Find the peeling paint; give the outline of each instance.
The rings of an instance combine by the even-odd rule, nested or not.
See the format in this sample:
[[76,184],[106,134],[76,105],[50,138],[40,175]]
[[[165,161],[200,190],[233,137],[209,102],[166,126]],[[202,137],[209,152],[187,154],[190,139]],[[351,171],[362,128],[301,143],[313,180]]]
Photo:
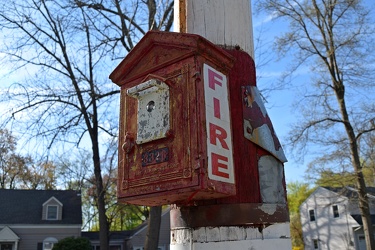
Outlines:
[[260,207],[261,210],[269,215],[273,215],[276,211],[276,207],[274,206],[270,206],[267,204],[262,204]]
[[259,178],[260,186],[260,191],[262,199],[262,202],[267,203],[277,203],[281,204],[286,203],[285,195],[285,191],[283,185],[284,172],[283,168],[283,164],[277,160],[274,156],[270,155],[266,155],[261,157],[258,161]]
[[171,232],[171,243],[170,248],[171,250],[200,249],[210,249],[221,250],[234,249],[232,250],[241,249],[291,249],[290,233],[289,228],[289,223],[278,223],[278,224],[270,226],[264,229],[262,233],[259,232],[257,228],[247,227],[203,227],[195,229],[188,228],[172,229]]
[[243,115],[244,137],[260,146],[272,154],[282,162],[286,162],[287,160],[278,138],[275,132],[271,121],[267,113],[264,105],[259,91],[256,86],[242,86],[243,102]]
[[137,132],[136,143],[139,144],[167,137],[166,136],[166,132],[170,129],[170,125],[169,86],[164,82],[154,79],[150,80],[135,86],[127,90],[127,94],[130,96],[138,99],[138,111],[137,116],[138,128]]

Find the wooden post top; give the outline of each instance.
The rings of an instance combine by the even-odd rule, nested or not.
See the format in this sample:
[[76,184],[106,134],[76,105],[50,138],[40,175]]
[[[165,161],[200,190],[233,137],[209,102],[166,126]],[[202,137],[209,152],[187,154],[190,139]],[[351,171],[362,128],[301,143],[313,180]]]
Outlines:
[[175,0],[175,23],[174,32],[191,33],[201,35],[215,44],[218,45],[237,47],[246,52],[254,59],[254,52],[252,24],[251,4],[251,0],[220,0],[211,1],[209,0]]

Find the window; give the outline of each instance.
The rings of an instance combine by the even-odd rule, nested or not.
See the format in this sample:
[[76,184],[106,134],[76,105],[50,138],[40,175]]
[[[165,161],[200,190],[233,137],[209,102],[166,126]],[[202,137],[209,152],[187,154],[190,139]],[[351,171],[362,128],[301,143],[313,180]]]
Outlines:
[[57,220],[58,217],[57,216],[58,207],[55,205],[51,205],[47,206],[47,220]]
[[318,239],[317,241],[317,239],[313,239],[314,250],[315,249],[319,249]]
[[43,242],[43,250],[52,250],[55,243],[56,243],[59,241],[55,238],[50,237],[46,238]]
[[52,250],[54,244],[50,242],[45,242],[43,246],[43,249],[46,250]]
[[337,207],[337,205],[333,205],[332,207],[333,211],[333,217],[335,218],[339,217],[338,205]]
[[1,243],[0,245],[0,249],[3,250],[12,250],[13,248],[13,244],[5,243]]
[[309,210],[309,213],[310,221],[315,221],[315,214],[314,210]]

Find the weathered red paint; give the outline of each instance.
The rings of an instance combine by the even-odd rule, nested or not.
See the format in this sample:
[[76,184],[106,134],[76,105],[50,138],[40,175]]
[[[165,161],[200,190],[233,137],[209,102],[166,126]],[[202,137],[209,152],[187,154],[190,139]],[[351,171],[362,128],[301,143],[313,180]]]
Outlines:
[[[197,35],[160,32],[149,32],[137,45],[110,75],[110,79],[121,87],[120,132],[119,130],[118,201],[151,206],[174,203],[187,204],[197,200],[218,198],[234,195],[236,191],[235,184],[222,182],[208,178],[207,159],[207,137],[214,144],[220,144],[224,149],[229,149],[228,139],[231,134],[216,124],[212,124],[212,132],[206,129],[205,99],[202,68],[207,65],[227,76],[234,59],[222,49],[214,45],[205,39]],[[140,144],[135,143],[137,127],[137,100],[127,95],[126,90],[150,79],[158,79],[168,85],[170,90],[170,129],[164,138]],[[222,178],[227,178],[227,157],[218,154],[213,163],[215,168],[212,173]],[[212,71],[210,75],[212,83],[209,87],[216,88],[222,85],[221,76]],[[215,117],[220,116],[222,107],[220,101],[212,99]],[[158,153],[168,151],[168,156],[159,157]]]
[[[276,204],[264,204],[261,197],[260,182],[260,178],[258,168],[258,160],[263,156],[272,154],[258,145],[245,138],[243,126],[246,96],[243,95],[243,86],[256,86],[255,65],[253,59],[245,52],[235,49],[227,49],[225,50],[235,58],[235,63],[229,75],[229,86],[231,113],[231,121],[234,128],[232,132],[236,186],[236,195],[224,198],[196,201],[193,206],[188,206],[182,207],[176,206],[172,206],[171,215],[171,228],[177,228],[186,227],[188,228],[224,226],[241,226],[262,227],[272,224],[290,221],[286,201],[285,177],[281,180],[281,184],[284,190],[285,198],[284,202]],[[262,117],[252,116],[253,119],[257,118],[261,120],[260,122],[267,123]],[[272,212],[267,211],[270,207]]]
[[[285,177],[280,180],[284,193],[284,200],[279,203],[263,205],[258,162],[261,157],[273,155],[256,143],[244,138],[244,119],[250,119],[246,115],[246,98],[244,90],[249,86],[256,86],[256,78],[254,61],[247,53],[235,48],[221,49],[198,35],[175,33],[149,32],[111,74],[110,79],[121,87],[121,106],[119,144],[121,149],[119,155],[119,171],[118,198],[120,202],[148,205],[177,204],[171,212],[173,216],[183,221],[172,221],[172,225],[182,226],[185,224],[190,227],[233,225],[264,225],[289,221],[286,200]],[[150,79],[158,79],[169,85],[170,91],[171,128],[164,138],[138,145],[134,141],[137,125],[137,103],[135,99],[126,96],[126,90]],[[229,133],[218,124],[210,123],[206,128],[205,97],[203,82],[203,65],[208,65],[226,76],[228,80],[230,107],[230,120],[233,129]],[[214,175],[221,178],[230,178],[227,170],[230,166],[227,156],[208,152],[207,143],[226,149],[233,148],[234,174],[235,184],[216,181],[208,178],[208,158],[212,163]],[[220,97],[212,96],[212,115],[219,119],[222,113],[222,105]],[[209,87],[213,89],[220,87],[222,75],[208,72]],[[168,151],[168,156],[157,160],[153,159],[157,153]],[[270,124],[269,120],[259,117],[254,126],[259,126],[263,123]],[[224,215],[229,208],[236,212],[228,216]],[[228,145],[227,140],[231,133],[233,143]],[[274,212],[269,213],[266,208],[274,208]],[[200,219],[187,220],[192,215]],[[277,139],[275,146],[280,146]]]
[[237,191],[235,196],[231,196],[226,198],[213,200],[201,201],[196,204],[202,205],[216,204],[251,203],[261,203],[259,184],[259,177],[257,159],[260,151],[264,151],[260,147],[244,138],[243,125],[243,103],[244,99],[242,95],[241,86],[251,85],[255,86],[256,80],[254,60],[246,53],[242,51],[234,49],[226,49],[226,52],[230,54],[236,59],[233,67],[229,74],[229,87],[231,114],[231,120],[233,128],[232,134],[233,138],[234,165],[236,170],[235,172],[236,186]]

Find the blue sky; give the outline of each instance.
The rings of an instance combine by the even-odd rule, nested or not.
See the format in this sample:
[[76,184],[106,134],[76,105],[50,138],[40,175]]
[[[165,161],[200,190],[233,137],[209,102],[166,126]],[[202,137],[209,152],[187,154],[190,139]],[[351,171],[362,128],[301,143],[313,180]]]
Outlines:
[[[277,21],[272,21],[272,17],[256,13],[253,8],[253,26],[254,40],[260,39],[262,45],[255,48],[255,58],[256,64],[265,60],[270,60],[266,64],[257,69],[257,74],[259,77],[257,81],[258,88],[261,90],[268,87],[272,83],[277,83],[283,73],[287,68],[289,63],[294,59],[290,56],[278,61],[277,54],[272,54],[265,58],[262,51],[271,51],[275,38],[288,29],[288,25],[282,22],[278,19]],[[266,107],[276,132],[282,144],[286,144],[286,139],[291,129],[291,124],[297,121],[298,110],[295,110],[292,106],[293,102],[296,101],[297,89],[292,86],[289,89],[275,90],[265,93],[267,98]],[[297,181],[306,182],[304,175],[307,165],[313,158],[314,148],[310,148],[310,154],[306,155],[303,162],[299,162],[295,161],[289,151],[291,149],[284,145],[284,150],[288,161],[285,165],[285,174],[287,183],[291,181]],[[310,78],[309,73],[309,64],[298,70],[295,76],[294,82],[303,83],[308,82]],[[374,1],[366,0],[362,2],[368,6],[375,6]],[[374,16],[369,17],[374,18]]]
[[[277,36],[287,29],[288,25],[280,21],[274,22],[270,16],[253,14],[253,35],[255,43],[255,58],[256,64],[263,64],[257,70],[257,86],[261,91],[278,82],[281,76],[286,70],[290,61],[294,59],[290,57],[284,58],[281,61],[275,53],[263,54],[272,50],[273,44]],[[271,91],[263,91],[266,98],[265,105],[279,139],[283,146],[288,162],[284,163],[286,182],[295,181],[306,182],[304,175],[309,156],[307,155],[303,162],[296,162],[289,152],[289,148],[285,144],[292,123],[296,122],[296,112],[292,106],[295,99],[296,90],[291,86],[281,89],[274,89]],[[303,67],[296,72],[295,80],[300,81],[304,81],[308,79],[308,69]],[[261,40],[261,45],[257,44],[256,40]]]
[[[293,99],[293,91],[285,90],[272,91],[267,99],[266,107],[278,136],[282,144],[285,140],[283,139],[286,137],[289,130],[289,124],[295,120],[291,110],[291,106]],[[253,16],[254,38],[261,36],[263,45],[262,49],[269,49],[270,45],[273,43],[275,35],[278,35],[279,31],[285,29],[286,25],[282,23],[271,23],[269,17],[265,16]],[[271,82],[275,82],[285,69],[286,64],[282,61],[278,62],[274,56],[269,63],[261,68],[257,74],[262,76],[258,83],[258,87],[261,89],[266,86]],[[12,74],[8,75],[12,68],[3,66],[0,70],[0,89],[5,88],[14,82],[21,81],[26,78],[34,73],[32,67],[26,67],[31,72],[27,72],[24,68],[22,71],[17,71],[17,74]],[[285,165],[286,179],[288,181],[303,180],[303,175],[305,167],[301,164],[295,163],[291,157],[289,157],[287,151],[285,151],[288,161]],[[1,102],[0,105],[0,116],[4,109]],[[0,54],[0,59],[4,56]],[[256,61],[259,58],[255,58]]]
[[[290,124],[296,121],[296,111],[291,107],[296,93],[291,86],[291,89],[275,90],[271,92],[267,92],[267,100],[266,107],[276,132],[282,144],[286,143],[286,138],[290,129]],[[287,29],[287,25],[279,21],[277,22],[271,22],[271,18],[269,16],[261,15],[253,15],[253,24],[254,40],[260,37],[262,42],[261,50],[269,51],[271,48],[276,36]],[[271,57],[261,58],[255,58],[255,61],[271,60],[267,64],[256,70],[260,77],[257,82],[258,86],[261,90],[267,87],[271,83],[276,83],[281,75],[286,69],[288,62],[293,58],[283,58],[283,60],[277,61],[277,56],[271,54]],[[285,173],[287,182],[294,181],[305,181],[304,174],[309,157],[308,155],[304,162],[296,162],[291,156],[287,147],[284,147],[285,153],[288,161],[285,165]],[[0,67],[0,89],[12,82],[19,80],[28,74],[19,75],[19,73],[10,77],[7,74],[11,68]],[[297,78],[303,81],[308,79],[308,71],[301,69]],[[1,103],[0,105],[0,115],[2,114]],[[0,53],[0,61],[2,57]],[[256,56],[259,55],[256,51]]]

